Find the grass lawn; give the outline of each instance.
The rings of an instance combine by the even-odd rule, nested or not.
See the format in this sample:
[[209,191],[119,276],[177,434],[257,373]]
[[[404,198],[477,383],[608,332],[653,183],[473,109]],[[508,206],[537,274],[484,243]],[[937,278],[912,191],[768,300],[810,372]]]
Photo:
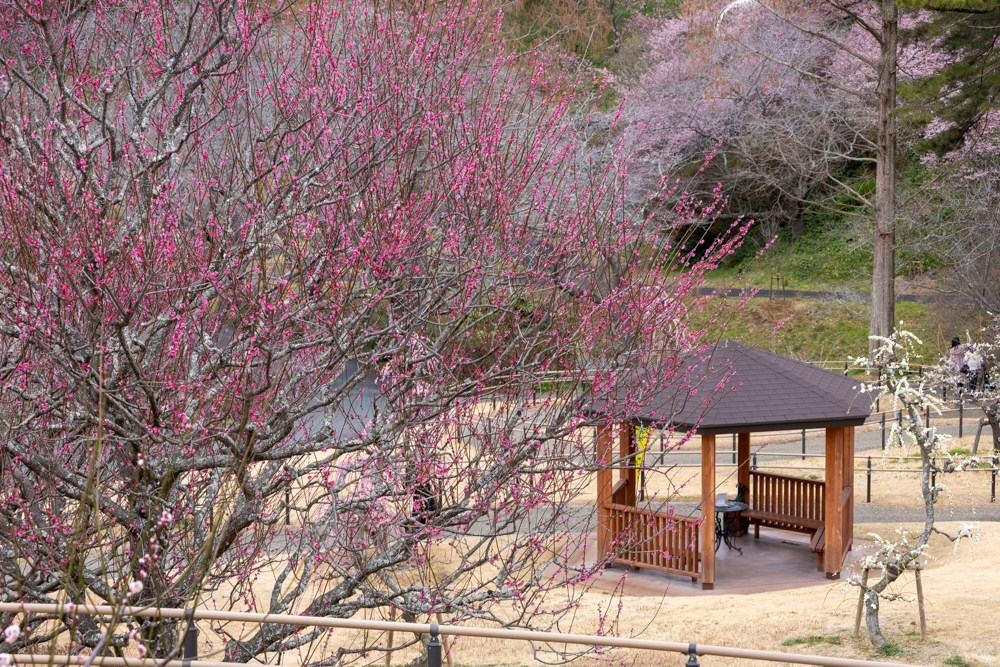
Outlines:
[[[845,294],[871,292],[872,270],[871,250],[851,236],[860,231],[836,215],[807,210],[803,217],[806,235],[793,240],[788,226],[779,229],[777,242],[762,257],[754,257],[761,243],[760,234],[752,235],[728,265],[711,272],[707,283],[720,288],[746,285],[759,288],[766,294],[774,276],[781,275],[785,280],[785,290],[807,290]],[[868,304],[848,301],[786,300],[752,299],[742,311],[731,317],[726,336],[794,358],[805,360],[843,360],[850,356],[866,355],[868,345]],[[953,335],[963,337],[967,328],[974,335],[986,320],[986,314],[970,306],[946,299],[934,304],[897,302],[895,320],[923,340],[917,364],[933,365],[946,350]],[[910,256],[902,247],[896,255],[896,293],[934,293],[928,288],[949,286],[949,274],[939,259],[931,256]]]
[[[744,260],[712,272],[712,279],[721,283],[731,282],[739,277],[753,285],[768,287],[771,277],[779,275],[785,278],[785,289],[854,292],[870,292],[872,277],[871,253],[855,247],[838,233],[817,230],[812,234],[792,241],[788,238],[783,238],[763,256],[752,261]],[[746,250],[757,250],[750,244]]]
[[[832,360],[844,361],[848,357],[864,356],[867,352],[869,322],[864,318],[866,306],[862,304],[813,300],[758,299],[751,299],[741,310],[733,312],[724,324],[713,327],[716,336],[741,341],[792,358],[809,361]],[[935,304],[901,302],[896,304],[896,319],[903,322],[903,327],[915,333],[924,342],[916,351],[921,356],[913,362],[927,366],[936,364],[940,356],[946,353],[951,338],[957,334],[964,339],[966,329],[975,333],[985,320],[985,314],[975,311],[952,309]],[[700,323],[697,315],[692,321],[696,325]]]

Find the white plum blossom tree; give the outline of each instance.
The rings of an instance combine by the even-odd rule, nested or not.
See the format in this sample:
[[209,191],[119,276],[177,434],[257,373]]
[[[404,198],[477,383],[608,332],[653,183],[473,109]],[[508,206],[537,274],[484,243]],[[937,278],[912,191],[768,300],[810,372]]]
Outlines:
[[860,564],[865,571],[880,570],[882,575],[871,582],[858,573],[852,574],[845,584],[862,588],[866,615],[866,626],[871,640],[879,649],[887,644],[879,624],[880,602],[906,599],[892,586],[908,570],[918,565],[927,554],[928,542],[933,534],[939,534],[956,543],[963,539],[978,541],[978,526],[964,523],[954,536],[936,526],[935,506],[942,494],[947,494],[947,487],[936,479],[936,474],[959,473],[977,464],[977,458],[951,454],[947,446],[951,437],[926,424],[923,416],[926,410],[941,413],[943,401],[933,390],[933,380],[929,377],[915,374],[910,362],[914,346],[922,342],[910,332],[896,328],[890,337],[874,337],[874,357],[856,359],[855,363],[863,368],[872,363],[879,379],[873,382],[862,382],[859,389],[875,396],[889,398],[892,409],[900,409],[905,415],[905,427],[893,424],[888,451],[904,457],[915,451],[920,460],[920,496],[923,502],[924,520],[922,531],[915,533],[899,528],[897,541],[872,534],[877,549],[863,558]]

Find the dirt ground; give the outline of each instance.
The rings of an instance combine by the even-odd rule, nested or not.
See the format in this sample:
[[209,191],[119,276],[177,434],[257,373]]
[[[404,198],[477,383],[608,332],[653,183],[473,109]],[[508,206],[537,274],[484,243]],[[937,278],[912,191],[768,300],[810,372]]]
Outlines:
[[[630,637],[887,661],[909,664],[1000,667],[1000,523],[982,523],[980,541],[971,548],[967,542],[956,550],[943,538],[936,538],[923,579],[929,639],[920,641],[916,601],[884,603],[881,625],[886,636],[901,652],[890,657],[875,652],[863,632],[857,640],[853,635],[858,590],[839,582],[779,592],[685,597],[620,597],[595,588],[579,594],[579,607],[559,629],[566,632],[613,634]],[[542,664],[534,660],[532,647],[526,643],[464,637],[452,640],[449,646],[454,667],[500,667]],[[872,504],[887,507],[914,507],[917,502],[917,472],[900,469],[916,464],[891,457],[873,457]],[[265,663],[294,665],[331,656],[339,647],[386,646],[388,636],[337,630],[329,632],[304,650],[268,656]],[[989,472],[975,471],[947,478],[950,496],[942,502],[942,527],[954,533],[960,524],[947,521],[947,508],[981,507],[989,503]],[[700,500],[699,467],[675,468],[669,476],[647,471],[646,488],[650,496],[688,502]],[[681,655],[616,651],[603,655],[582,657],[573,664],[590,667],[599,663],[683,666],[685,658]],[[252,607],[252,600],[268,601],[277,572],[258,572],[251,593],[234,602],[220,590],[206,606],[219,609]],[[760,467],[782,465],[772,472],[823,478],[824,459],[787,457],[779,463],[768,462]],[[201,659],[221,660],[226,638],[201,622]],[[870,532],[891,537],[898,525],[856,524],[855,540],[868,540]],[[718,467],[719,490],[735,495],[735,467]],[[864,504],[867,461],[858,460],[855,481],[856,504]],[[593,506],[596,496],[596,479],[579,479],[583,491],[576,504]],[[393,654],[390,667],[406,667],[419,653],[415,646]],[[256,625],[228,624],[225,628],[230,640],[253,635]],[[704,667],[758,665],[749,661],[703,657]],[[908,575],[895,590],[909,601],[916,594],[912,575]],[[375,651],[362,657],[359,664],[385,666],[384,653]],[[447,570],[448,554],[439,554],[433,569]],[[559,662],[556,656],[542,652],[536,656],[543,662]],[[618,619],[612,627],[599,628],[598,619]],[[392,640],[394,646],[414,638],[396,634]],[[971,446],[970,436],[954,443],[954,447]],[[754,437],[753,450],[764,441]]]
[[[894,590],[908,600],[883,604],[882,627],[887,638],[899,649],[899,654],[888,656],[875,652],[863,632],[856,640],[853,631],[858,593],[842,581],[782,592],[694,597],[619,597],[597,589],[582,593],[573,621],[563,624],[563,632],[596,633],[599,618],[618,618],[616,626],[603,631],[631,637],[887,661],[919,665],[1000,666],[1000,623],[1000,523],[984,523],[977,544],[964,543],[956,549],[942,536],[932,540],[931,556],[923,575],[928,633],[927,642],[920,639],[914,581],[910,574]],[[454,665],[476,667],[535,665],[531,647],[526,643],[464,637],[453,640],[449,647]],[[605,655],[580,658],[575,664],[587,667],[600,663],[648,665],[683,665],[682,655],[632,651],[616,651]],[[364,637],[355,631],[333,631],[324,636],[328,647],[358,646]],[[222,636],[203,630],[200,651],[220,659]],[[898,525],[856,524],[855,539],[863,540],[870,532],[890,537]],[[751,665],[751,661],[703,657],[705,667]],[[392,665],[405,666],[418,654],[415,647],[393,655]],[[280,658],[281,664],[300,664],[306,655],[289,653]],[[371,653],[361,663],[384,666],[384,653]],[[274,579],[262,572],[257,587],[262,594]],[[226,629],[236,637],[253,629],[232,624]],[[384,647],[388,637],[371,635],[368,640]],[[942,523],[943,530],[957,531],[958,523]],[[549,663],[556,656],[541,654],[537,657]],[[396,634],[394,645],[405,639]],[[268,662],[279,663],[278,655]]]
[[[860,638],[853,637],[858,590],[840,582],[778,592],[690,597],[620,597],[598,589],[582,592],[572,620],[560,625],[562,632],[597,633],[662,640],[816,654],[923,665],[1000,666],[1000,523],[985,522],[981,525],[979,543],[954,548],[944,537],[935,537],[923,580],[928,630],[928,641],[920,641],[913,575],[907,575],[894,590],[906,599],[883,604],[882,631],[901,652],[887,656],[874,651],[863,630]],[[884,507],[917,507],[918,480],[915,461],[900,461],[891,454],[873,457],[872,504]],[[536,664],[530,644],[467,637],[454,639],[449,647],[454,667],[504,667]],[[955,533],[960,524],[948,521],[947,509],[983,507],[989,503],[990,472],[979,470],[943,478],[950,492],[941,504],[942,529]],[[699,467],[675,468],[669,476],[647,471],[646,488],[650,496],[688,502],[700,500]],[[310,647],[312,651],[270,656],[267,662],[294,665],[328,656],[339,647],[361,647],[367,637],[355,631],[330,631]],[[685,658],[679,655],[616,651],[605,655],[581,657],[575,664],[587,667],[601,663],[683,666]],[[767,462],[760,467],[782,466],[772,472],[823,478],[824,459],[787,457],[778,463]],[[204,625],[200,650],[205,659],[221,659],[224,638]],[[866,541],[874,533],[891,538],[899,525],[855,524],[855,540]],[[276,572],[258,572],[252,594],[259,600],[269,599]],[[858,459],[855,481],[856,505],[864,504],[868,461]],[[718,467],[719,490],[735,495],[735,467]],[[576,504],[592,506],[596,498],[596,479],[579,479],[583,491]],[[391,666],[404,667],[419,654],[415,646],[392,655]],[[751,665],[751,661],[706,657],[701,660],[706,667]],[[230,623],[225,630],[233,637],[249,637],[257,628]],[[385,666],[383,652],[369,652],[360,664]],[[233,608],[227,597],[217,594],[210,608]],[[368,635],[367,645],[386,646],[388,636]],[[447,570],[447,555],[442,553],[433,569]],[[557,656],[541,652],[536,656],[543,662],[558,662]],[[600,628],[597,619],[616,619],[615,626]],[[971,436],[953,443],[954,447],[971,447]],[[393,637],[394,647],[414,637]]]

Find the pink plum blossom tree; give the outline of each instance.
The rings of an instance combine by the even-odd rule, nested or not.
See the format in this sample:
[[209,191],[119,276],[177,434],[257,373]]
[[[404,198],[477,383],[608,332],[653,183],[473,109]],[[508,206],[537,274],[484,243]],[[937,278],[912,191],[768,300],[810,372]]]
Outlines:
[[[513,57],[499,36],[500,17],[468,3],[265,2],[0,1],[0,331],[0,600],[219,606],[324,616],[383,614],[414,621],[436,614],[513,626],[545,626],[573,607],[573,596],[546,597],[556,587],[585,581],[598,563],[571,569],[572,550],[589,531],[589,519],[565,510],[596,463],[587,429],[610,418],[591,409],[597,402],[620,415],[678,379],[683,356],[699,348],[706,329],[691,329],[685,313],[707,305],[694,291],[707,271],[736,248],[747,229],[740,226],[693,258],[660,238],[658,220],[629,212],[623,155],[598,164],[580,160],[572,122],[577,89],[536,60]],[[147,618],[138,625],[23,614],[25,632],[2,649],[10,652],[51,640],[120,653],[137,641],[154,656],[177,655],[178,623]],[[268,653],[302,650],[302,664],[354,659],[373,650],[373,640],[350,646],[321,645],[314,630],[266,624],[226,643],[225,660],[247,662]],[[718,205],[685,200],[669,213],[677,221],[714,213]]]

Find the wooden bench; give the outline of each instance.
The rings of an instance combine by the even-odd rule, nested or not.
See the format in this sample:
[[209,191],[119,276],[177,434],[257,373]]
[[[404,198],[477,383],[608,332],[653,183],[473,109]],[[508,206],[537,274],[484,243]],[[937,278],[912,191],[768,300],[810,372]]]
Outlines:
[[809,547],[810,551],[817,553],[817,571],[822,571],[825,549],[825,527],[821,526],[813,535]]
[[818,567],[822,571],[825,546],[825,522],[823,518],[823,501],[825,493],[825,485],[822,481],[754,471],[750,472],[753,489],[751,496],[752,507],[741,514],[754,526],[754,536],[758,539],[760,526],[810,534],[809,551],[817,553]]
[[811,535],[824,526],[823,522],[819,520],[793,516],[792,515],[748,509],[742,512],[742,516],[748,518],[755,530],[755,538],[759,538],[759,527],[762,525],[794,531],[807,533]]

